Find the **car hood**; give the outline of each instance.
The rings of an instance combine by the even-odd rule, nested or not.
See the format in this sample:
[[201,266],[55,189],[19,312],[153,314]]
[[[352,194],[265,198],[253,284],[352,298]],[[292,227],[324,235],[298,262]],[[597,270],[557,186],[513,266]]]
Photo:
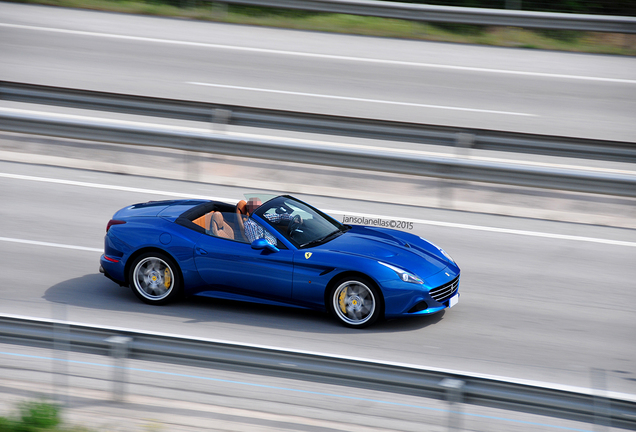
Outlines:
[[438,248],[431,243],[415,235],[384,228],[353,226],[349,231],[320,247],[320,249],[330,250],[334,252],[357,255],[398,266],[423,278],[428,277],[441,271],[450,265],[455,266],[452,262],[445,258]]

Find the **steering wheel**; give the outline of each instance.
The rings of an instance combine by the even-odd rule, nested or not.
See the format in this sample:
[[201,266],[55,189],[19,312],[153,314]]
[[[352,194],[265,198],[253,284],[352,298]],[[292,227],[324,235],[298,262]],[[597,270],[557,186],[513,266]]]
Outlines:
[[303,222],[301,217],[300,215],[296,215],[291,219],[290,220],[288,225],[288,229],[287,233],[290,238],[293,238],[293,236],[296,232]]

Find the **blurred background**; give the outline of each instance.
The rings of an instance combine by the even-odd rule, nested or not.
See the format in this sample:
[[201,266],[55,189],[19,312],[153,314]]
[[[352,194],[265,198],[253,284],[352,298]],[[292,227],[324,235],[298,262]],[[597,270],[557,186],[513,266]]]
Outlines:
[[[594,418],[568,418],[481,406],[443,397],[425,397],[333,382],[310,383],[290,374],[267,375],[249,371],[120,358],[106,344],[84,352],[68,351],[67,326],[57,327],[54,339],[25,342],[13,323],[0,325],[0,417],[34,423],[32,413],[90,430],[202,430],[405,431],[622,430],[611,421],[607,398],[636,403],[635,331],[636,193],[636,23],[634,2],[559,1],[553,2],[520,0],[413,3],[255,0],[251,2],[62,0],[47,2],[0,2],[0,315],[152,332],[413,365],[574,391],[595,397]],[[195,298],[160,308],[140,304],[129,289],[119,287],[98,273],[106,224],[116,210],[133,203],[185,197],[212,198],[236,203],[248,192],[293,194],[339,219],[350,216],[412,221],[413,232],[445,248],[462,268],[461,301],[456,307],[433,316],[387,321],[362,331],[343,328],[322,313]]]

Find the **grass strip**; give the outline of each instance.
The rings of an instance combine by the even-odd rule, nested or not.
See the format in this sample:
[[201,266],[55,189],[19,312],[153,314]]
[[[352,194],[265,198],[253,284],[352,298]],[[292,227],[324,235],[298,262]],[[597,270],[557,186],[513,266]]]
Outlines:
[[145,1],[123,0],[25,0],[16,2],[145,15],[186,18],[198,20],[247,25],[383,37],[521,48],[636,56],[636,35],[560,30],[532,30],[514,27],[453,24],[435,24],[395,19],[339,14],[319,13],[285,9],[244,6],[197,0],[153,0]]

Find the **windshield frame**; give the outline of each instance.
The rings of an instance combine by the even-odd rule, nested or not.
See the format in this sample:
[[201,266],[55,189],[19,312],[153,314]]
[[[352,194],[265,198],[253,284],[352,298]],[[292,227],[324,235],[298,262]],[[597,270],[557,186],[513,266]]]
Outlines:
[[[313,241],[323,237],[328,234],[336,231],[345,232],[348,230],[346,225],[344,225],[335,219],[316,208],[300,200],[289,195],[282,195],[271,199],[260,206],[254,211],[255,215],[266,224],[272,227],[272,229],[280,234],[291,244],[298,249],[310,248],[324,243],[307,244]],[[309,239],[306,239],[300,242],[288,235],[286,231],[282,232],[280,228],[268,220],[265,214],[274,208],[290,207],[286,201],[292,201],[294,206],[304,212],[310,214],[312,218],[328,224],[333,228],[328,231]],[[329,240],[338,237],[329,235]]]

